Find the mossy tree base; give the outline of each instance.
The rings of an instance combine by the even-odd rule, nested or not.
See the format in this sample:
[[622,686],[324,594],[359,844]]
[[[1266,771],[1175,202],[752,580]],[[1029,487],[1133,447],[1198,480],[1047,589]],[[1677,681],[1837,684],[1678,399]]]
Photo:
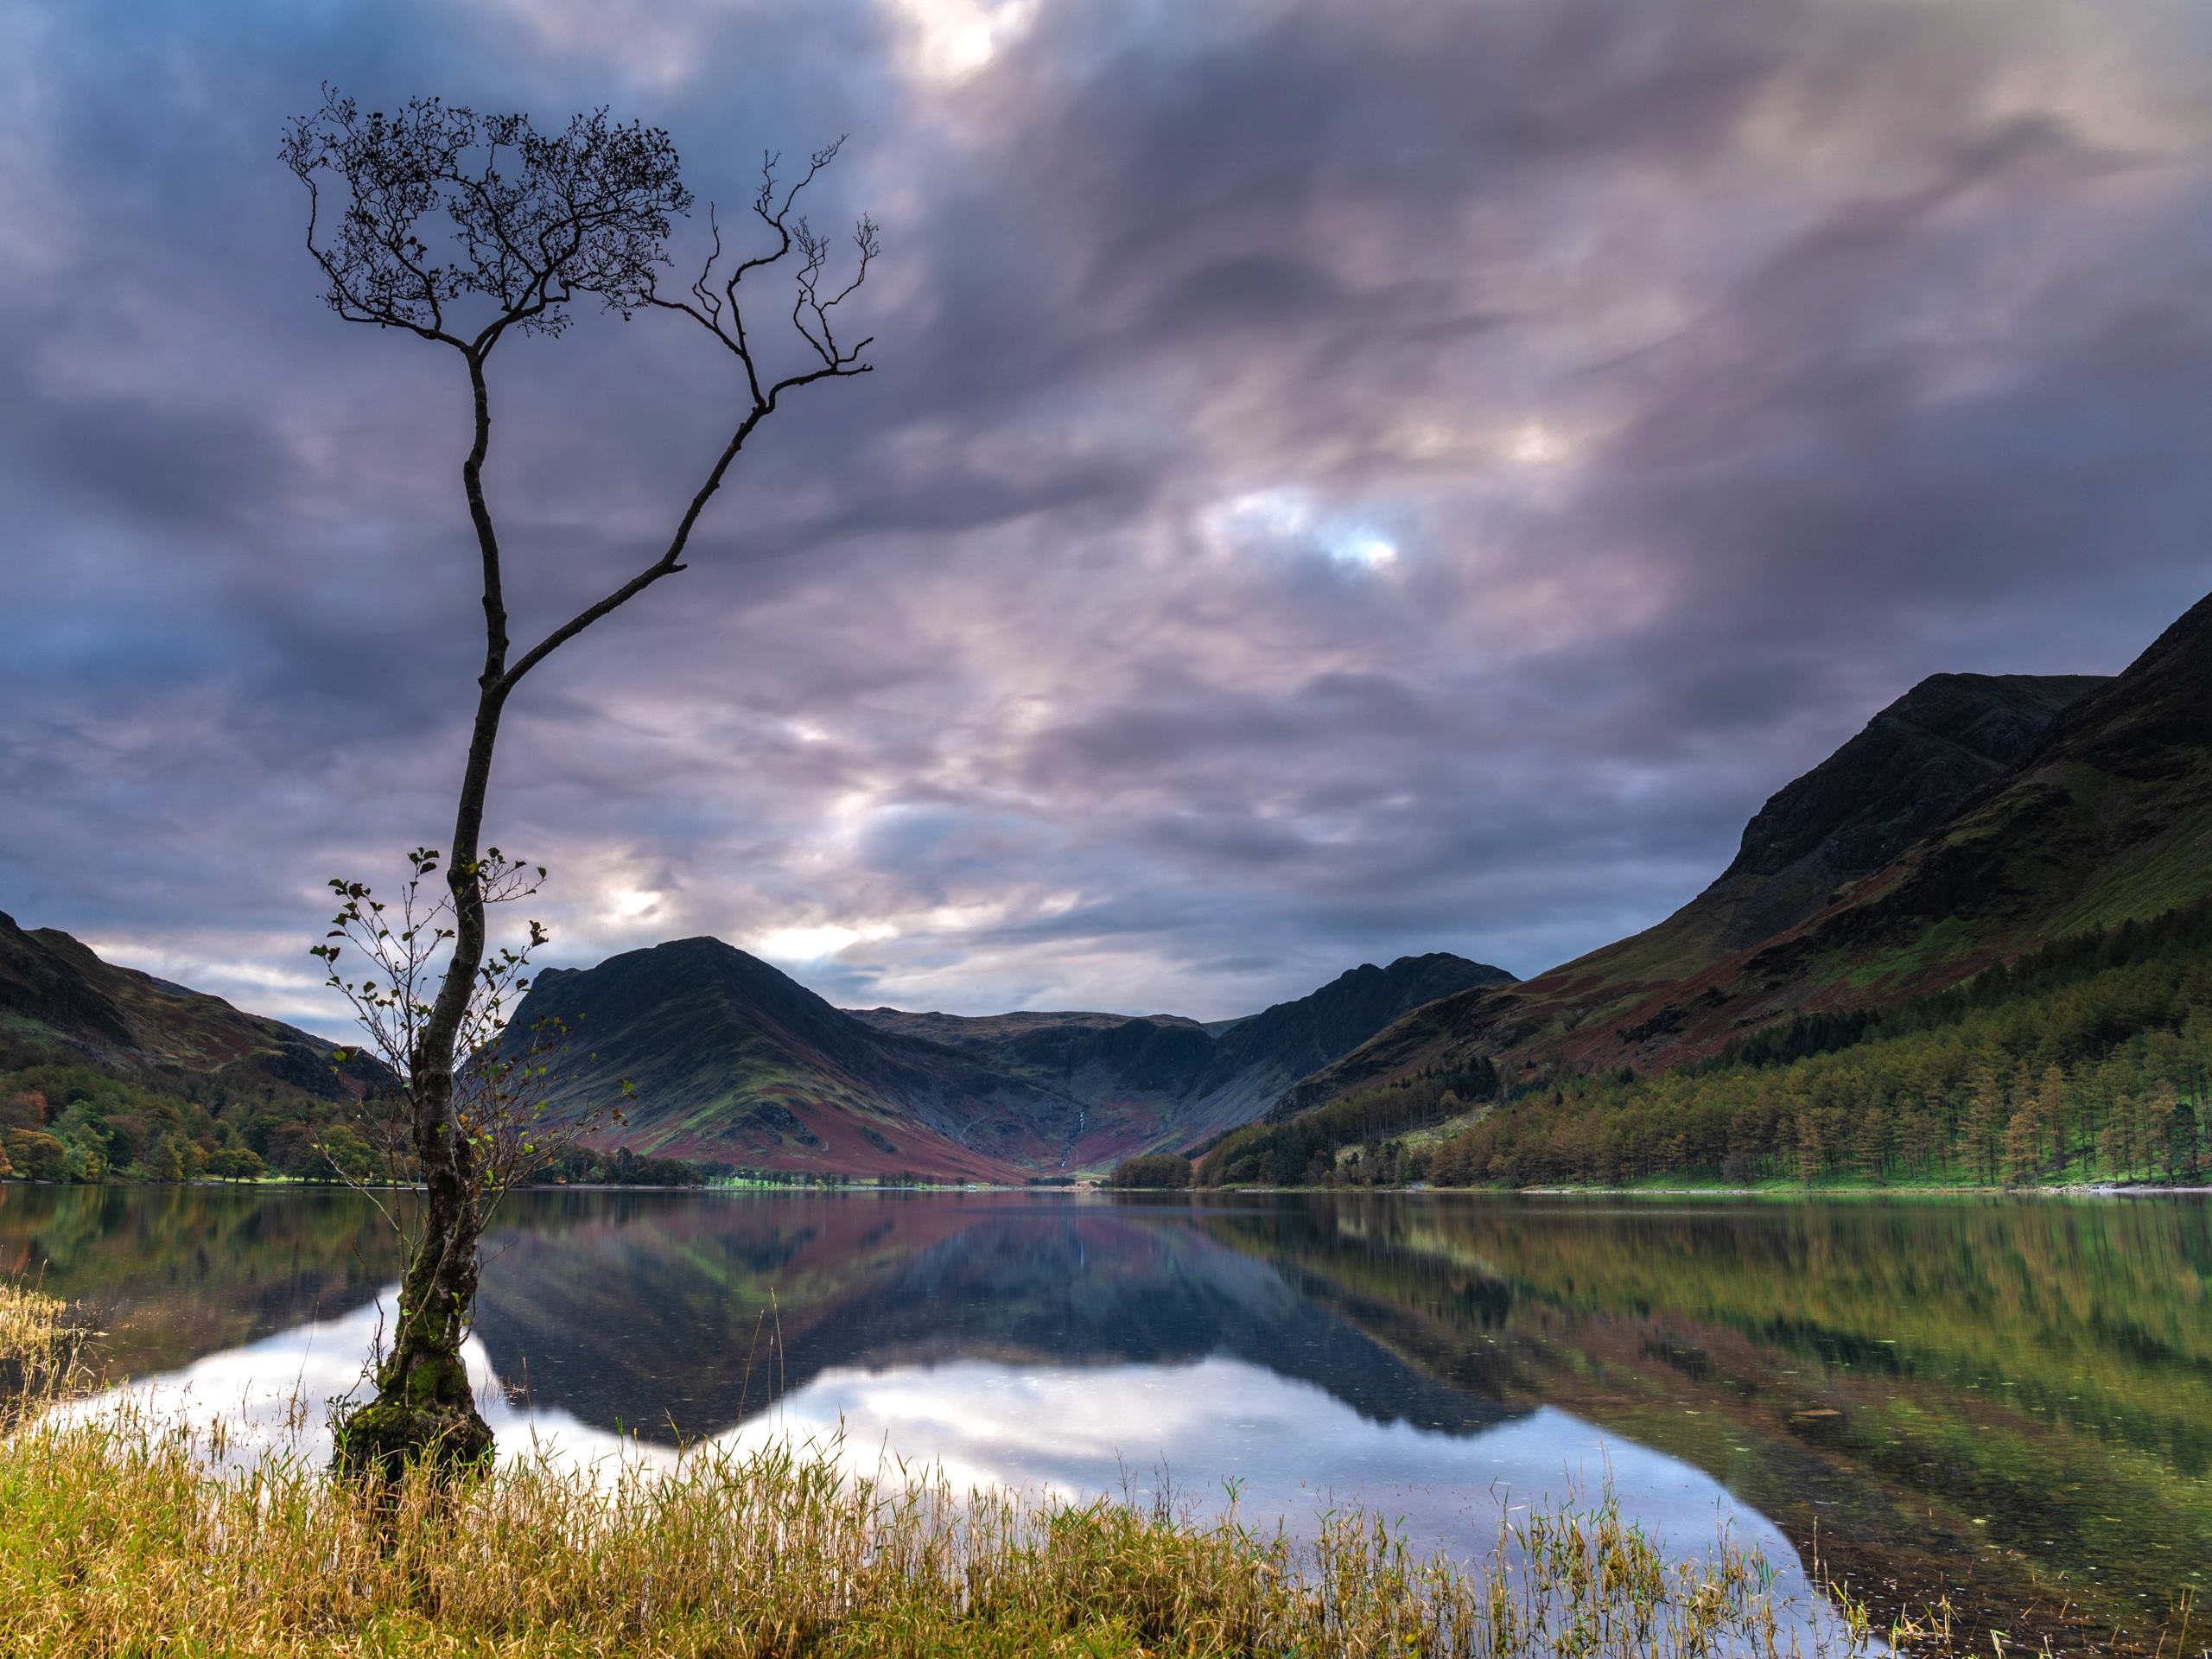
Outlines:
[[378,1473],[396,1480],[410,1464],[426,1463],[442,1471],[457,1472],[490,1462],[494,1436],[478,1410],[457,1344],[434,1340],[404,1314],[399,1345],[378,1369],[377,1397],[345,1415],[337,1425],[334,1463],[340,1471],[357,1474]]
[[493,1446],[493,1433],[472,1403],[457,1408],[443,1404],[420,1406],[379,1399],[360,1407],[342,1420],[337,1430],[334,1464],[340,1472],[359,1476],[376,1474],[394,1481],[401,1478],[410,1465],[427,1462],[442,1471],[457,1473],[489,1465]]

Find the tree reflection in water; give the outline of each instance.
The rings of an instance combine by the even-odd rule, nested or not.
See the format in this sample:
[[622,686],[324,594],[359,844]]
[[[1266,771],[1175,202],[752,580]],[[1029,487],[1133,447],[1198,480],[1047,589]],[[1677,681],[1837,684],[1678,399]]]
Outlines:
[[[563,1192],[517,1198],[493,1242],[474,1356],[480,1379],[517,1394],[494,1420],[510,1445],[538,1439],[578,1454],[666,1456],[681,1438],[847,1431],[848,1454],[871,1465],[885,1450],[943,1461],[951,1474],[1080,1491],[1150,1484],[1159,1464],[1197,1501],[1241,1478],[1248,1511],[1299,1519],[1336,1499],[1382,1506],[1446,1548],[1486,1548],[1500,1482],[1519,1500],[1611,1480],[1625,1507],[1678,1548],[1696,1548],[1722,1518],[1786,1557],[1818,1531],[1825,1559],[1861,1590],[1947,1588],[1965,1610],[2019,1634],[2027,1605],[2053,1630],[2140,1623],[2189,1584],[2212,1527],[2212,1211],[2200,1202],[1636,1203],[1345,1195],[1134,1201],[1024,1194],[830,1196]],[[235,1400],[250,1386],[335,1393],[357,1376],[385,1240],[352,1194],[10,1188],[0,1204],[0,1259],[104,1310],[118,1370],[183,1372],[197,1399]],[[2050,1611],[2054,1584],[2076,1599],[2073,1621]]]

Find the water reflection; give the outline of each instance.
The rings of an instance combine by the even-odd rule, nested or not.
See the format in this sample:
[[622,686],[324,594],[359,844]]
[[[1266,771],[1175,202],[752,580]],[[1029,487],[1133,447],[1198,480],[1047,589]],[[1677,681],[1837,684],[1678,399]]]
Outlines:
[[[944,1462],[955,1476],[1080,1491],[1148,1486],[1160,1464],[1197,1497],[1241,1477],[1249,1509],[1300,1519],[1338,1499],[1401,1512],[1424,1541],[1479,1549],[1495,1524],[1494,1484],[1525,1496],[1596,1488],[1605,1456],[1625,1506],[1675,1544],[1694,1548],[1723,1520],[1784,1555],[1819,1534],[1825,1558],[1862,1589],[1947,1590],[1971,1621],[2072,1637],[2151,1630],[2174,1592],[2202,1585],[2212,1514],[2212,1211],[2201,1202],[1640,1205],[1345,1197],[1131,1203],[1023,1195],[919,1197],[565,1193],[518,1198],[493,1242],[474,1359],[504,1439],[586,1455],[669,1456],[680,1439],[848,1429],[847,1452],[871,1467],[884,1447]],[[389,1247],[372,1213],[348,1195],[0,1191],[0,1260],[106,1308],[117,1368],[226,1405],[252,1386],[320,1402],[356,1379]]]
[[607,1205],[595,1195],[556,1195],[494,1240],[477,1330],[505,1375],[525,1379],[531,1398],[597,1426],[664,1440],[715,1432],[757,1409],[770,1389],[787,1395],[830,1370],[932,1366],[956,1360],[1076,1368],[1186,1366],[1217,1356],[1319,1387],[1364,1418],[1465,1434],[1522,1413],[1531,1404],[1439,1382],[1294,1287],[1273,1264],[1213,1238],[1185,1209],[1144,1208],[1057,1197],[799,1198],[729,1195],[703,1203],[657,1193]]
[[[957,1487],[1001,1485],[1079,1497],[1103,1493],[1216,1515],[1234,1497],[1240,1513],[1309,1538],[1325,1512],[1354,1504],[1390,1516],[1418,1549],[1478,1560],[1495,1547],[1505,1513],[1532,1502],[1588,1502],[1610,1487],[1633,1519],[1673,1554],[1702,1554],[1723,1535],[1791,1567],[1796,1551],[1783,1533],[1689,1465],[1613,1437],[1564,1411],[1540,1407],[1475,1432],[1443,1432],[1367,1418],[1322,1388],[1225,1355],[1170,1364],[1018,1365],[971,1358],[880,1368],[827,1367],[715,1433],[684,1442],[602,1424],[524,1391],[477,1338],[466,1357],[502,1455],[604,1467],[635,1459],[671,1466],[702,1444],[741,1452],[782,1439],[826,1450],[854,1474],[880,1475],[900,1460],[940,1469]],[[334,1319],[314,1321],[170,1371],[122,1383],[73,1408],[72,1415],[91,1419],[127,1406],[164,1421],[222,1426],[210,1459],[241,1469],[273,1452],[325,1460],[331,1448],[325,1405],[357,1384],[380,1316],[374,1304]]]

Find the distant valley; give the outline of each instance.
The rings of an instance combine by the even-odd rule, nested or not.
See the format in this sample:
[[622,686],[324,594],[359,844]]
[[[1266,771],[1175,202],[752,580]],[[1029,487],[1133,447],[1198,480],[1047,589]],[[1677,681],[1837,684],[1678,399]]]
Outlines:
[[[2052,988],[2152,956],[2195,970],[2193,907],[2212,901],[2212,600],[2206,600],[2117,677],[1940,674],[1908,690],[1828,759],[1776,793],[1745,829],[1738,856],[1707,889],[1655,927],[1522,982],[1498,968],[1443,951],[1356,968],[1307,995],[1227,1022],[1071,1010],[963,1016],[882,1007],[841,1011],[769,964],[713,938],[682,939],[537,977],[513,1029],[556,1018],[578,1034],[552,1089],[556,1112],[579,1116],[633,1085],[626,1122],[600,1138],[651,1155],[777,1172],[1015,1182],[1099,1173],[1135,1153],[1211,1154],[1211,1178],[1312,1179],[1344,1152],[1451,1117],[1470,1122],[1537,1089],[1681,1075],[1720,1065],[1754,1068],[1956,1014],[1929,1001],[1969,985],[1984,1002],[2009,992],[1990,971],[2030,963]],[[0,918],[0,1072],[64,1065],[188,1096],[202,1113],[241,1093],[261,1103],[252,1140],[266,1144],[286,1113],[324,1117],[384,1077],[358,1061],[338,1077],[321,1039],[101,960],[73,938]],[[2186,1027],[2197,991],[2192,978],[2169,988],[2158,1012],[2105,1031],[2096,1052],[2031,1058],[2005,1049],[2012,1072],[2105,1063],[2118,1045]],[[2031,1085],[2008,1072],[1992,1111],[2000,1134],[2024,1110]],[[1943,1081],[1946,1144],[1962,1144],[1963,1076]],[[229,1142],[239,1131],[171,1126],[162,1133]],[[137,1149],[128,1134],[104,1153],[108,1167]],[[1683,1135],[1671,1156],[1718,1159]],[[1494,1120],[1532,1124],[1535,1107]],[[2172,1110],[2196,1111],[2185,1085]]]
[[1470,988],[1511,983],[1504,970],[1441,952],[1357,968],[1307,995],[1213,1027],[1181,1016],[1028,1011],[974,1018],[882,1008],[842,1012],[766,963],[714,938],[690,938],[619,956],[591,969],[543,972],[515,1017],[516,1028],[556,1018],[582,1034],[556,1095],[575,1111],[613,1096],[625,1078],[636,1088],[622,1139],[643,1152],[768,1168],[1000,1180],[1101,1172],[1133,1152],[1191,1147],[1262,1114],[1297,1080],[1338,1058],[1410,1010]]

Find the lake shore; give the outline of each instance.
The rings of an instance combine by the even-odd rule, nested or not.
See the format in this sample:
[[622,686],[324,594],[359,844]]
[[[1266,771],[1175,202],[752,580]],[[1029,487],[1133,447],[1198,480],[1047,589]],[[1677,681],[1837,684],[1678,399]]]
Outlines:
[[[2075,1198],[2212,1196],[2212,1185],[2082,1183],[2056,1185],[1924,1185],[1849,1184],[1811,1185],[1615,1185],[1449,1186],[1417,1183],[1399,1185],[1245,1185],[1172,1188],[1099,1185],[1080,1191],[1147,1195],[1298,1193],[1491,1196],[1510,1197],[1770,1198],[1783,1200],[1838,1198],[2039,1197]],[[1060,1188],[1002,1188],[1006,1191],[1077,1191]]]
[[1876,1631],[1864,1610],[1842,1595],[1809,1646],[1777,1642],[1777,1566],[1724,1541],[1701,1558],[1668,1560],[1608,1503],[1512,1518],[1492,1559],[1470,1567],[1413,1557],[1389,1524],[1357,1512],[1335,1516],[1310,1549],[1231,1516],[1202,1523],[1167,1502],[1056,1501],[996,1490],[956,1491],[938,1471],[856,1481],[811,1449],[704,1450],[671,1470],[563,1467],[532,1452],[456,1478],[416,1467],[396,1482],[339,1478],[302,1459],[275,1458],[226,1475],[215,1437],[127,1408],[85,1417],[60,1409],[80,1390],[65,1374],[83,1333],[59,1300],[0,1281],[0,1364],[12,1366],[11,1431],[0,1444],[0,1643],[27,1657],[175,1651],[376,1656],[387,1659],[461,1652],[517,1659],[617,1651],[695,1659],[792,1654],[1008,1659],[1033,1654],[1122,1659],[1300,1652],[1401,1652],[1514,1659],[1555,1651],[1566,1631],[1593,1659],[1654,1651],[1868,1654],[1924,1630]]
[[[1236,1479],[1243,1510],[1310,1545],[1313,1519],[1335,1504],[1386,1514],[1411,1551],[1480,1562],[1496,1538],[1495,1483],[1542,1509],[1606,1491],[1663,1558],[1681,1560],[1713,1538],[1717,1503],[1737,1540],[1789,1567],[1819,1559],[1884,1621],[1914,1616],[1940,1586],[1958,1628],[2069,1651],[2150,1653],[2173,1599],[2201,1579],[2202,1305],[2172,1294],[2202,1272],[2212,1217],[2201,1199],[2065,1205],[1904,1198],[1892,1202],[1383,1192],[1344,1190],[1173,1198],[1091,1192],[1064,1204],[1022,1190],[934,1194],[744,1193],[721,1202],[583,1191],[517,1195],[494,1247],[472,1374],[500,1440],[578,1466],[849,1436],[844,1476],[874,1475],[882,1446],[1004,1491],[1128,1496],[1130,1471],[1174,1469],[1174,1491],[1218,1515],[1219,1475]],[[388,1282],[385,1223],[369,1198],[340,1192],[17,1187],[0,1205],[0,1244],[28,1283],[97,1311],[99,1374],[151,1410],[208,1412],[225,1423],[234,1473],[273,1451],[318,1470],[330,1455],[320,1403],[354,1389]],[[2114,1344],[2113,1330],[2158,1332],[2158,1344]]]

